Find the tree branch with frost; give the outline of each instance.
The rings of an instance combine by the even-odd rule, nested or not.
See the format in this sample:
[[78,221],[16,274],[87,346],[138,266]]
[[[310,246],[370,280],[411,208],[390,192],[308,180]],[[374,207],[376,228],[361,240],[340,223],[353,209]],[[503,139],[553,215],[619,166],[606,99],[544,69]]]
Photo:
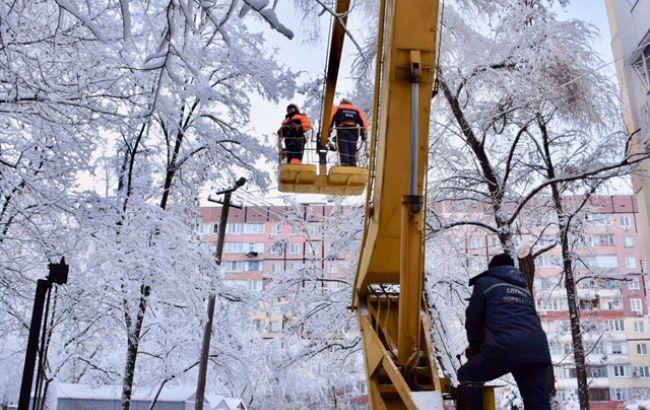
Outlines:
[[83,13],[78,9],[77,5],[68,0],[55,0],[57,5],[68,12],[76,18],[97,37],[100,41],[109,41],[109,38],[105,36],[100,29],[91,18]]
[[346,21],[347,15],[349,12],[341,14],[337,13],[328,6],[321,0],[315,0],[336,19],[343,29],[347,37],[351,40],[358,52],[358,56],[365,64],[369,64],[366,54],[361,46],[356,39],[352,33],[348,30]]
[[248,10],[249,9],[253,9],[275,30],[279,32],[289,39],[294,38],[294,33],[280,22],[273,8],[266,8],[269,4],[269,0],[243,0],[244,4],[240,13],[240,17],[244,17]]
[[[645,153],[634,154],[627,157],[616,163],[600,167],[576,174],[571,175],[559,176],[555,178],[546,180],[538,185],[529,192],[517,206],[511,215],[510,222],[514,222],[524,207],[543,190],[553,184],[572,182],[583,180],[588,180],[594,178],[602,178],[606,179],[627,174],[627,171],[624,171],[623,168],[636,165],[649,158],[650,158],[650,152]],[[602,175],[609,172],[612,172],[607,175]]]

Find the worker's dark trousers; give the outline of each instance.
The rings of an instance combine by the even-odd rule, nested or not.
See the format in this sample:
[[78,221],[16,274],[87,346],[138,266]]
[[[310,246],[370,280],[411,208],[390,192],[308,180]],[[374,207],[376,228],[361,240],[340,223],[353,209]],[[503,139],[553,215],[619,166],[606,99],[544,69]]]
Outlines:
[[468,360],[458,371],[459,388],[463,396],[466,410],[483,410],[481,383],[496,379],[508,373],[512,373],[524,402],[524,410],[551,410],[551,396],[552,386],[550,365],[537,363],[514,362],[506,361],[479,353]]
[[348,166],[356,166],[356,160],[357,144],[359,133],[357,129],[339,129],[337,132],[337,139],[341,165]]
[[284,138],[285,144],[285,150],[287,157],[287,163],[291,163],[291,159],[298,159],[302,161],[305,143],[306,143],[306,138],[303,136],[288,136]]

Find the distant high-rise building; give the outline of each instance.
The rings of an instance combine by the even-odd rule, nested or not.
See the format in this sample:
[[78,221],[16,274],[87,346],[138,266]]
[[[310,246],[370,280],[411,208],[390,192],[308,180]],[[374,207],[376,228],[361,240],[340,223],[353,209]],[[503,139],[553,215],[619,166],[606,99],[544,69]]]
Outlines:
[[[575,271],[578,303],[580,312],[592,409],[619,409],[627,400],[650,398],[650,337],[647,289],[649,288],[643,237],[640,231],[639,211],[633,196],[596,196],[591,198],[580,217],[585,217],[584,238],[574,238],[574,250],[578,256]],[[534,296],[543,327],[547,333],[554,367],[558,395],[565,400],[577,397],[577,383],[567,298],[562,270],[563,263],[560,246],[553,246],[557,239],[556,225],[551,221],[539,221],[538,231],[523,235],[523,242],[537,243],[535,249],[552,248],[535,259]],[[487,235],[484,230],[465,231],[462,239],[469,270],[477,274],[486,268],[490,257],[503,251],[497,235]]]
[[[627,131],[634,136],[636,146],[646,145],[650,134],[650,0],[606,0],[612,38],[611,42],[621,93]],[[648,315],[645,276],[641,275],[638,281],[634,280],[626,283],[623,287],[624,308],[626,316],[620,328],[620,320],[613,322],[614,328],[604,334],[608,336],[625,335],[627,340],[627,353],[630,363],[630,373],[623,376],[618,376],[623,368],[614,369],[616,379],[612,379],[612,386],[623,386],[629,380],[632,395],[650,397],[650,358],[647,353],[650,346],[650,329],[648,329]],[[639,209],[639,229],[645,238],[650,238],[650,160],[645,160],[633,177],[634,190]],[[638,257],[642,259],[650,253],[650,239],[645,241],[644,253],[640,248]],[[632,268],[635,263],[630,256],[624,256],[625,267]],[[623,246],[633,245],[625,234]]]
[[[611,43],[621,94],[625,116],[625,125],[629,133],[634,135],[636,144],[646,144],[650,135],[649,131],[650,119],[650,0],[605,0],[608,13],[612,38]],[[650,237],[650,222],[648,217],[650,210],[650,160],[646,160],[640,167],[633,178],[635,193],[639,206],[642,221],[641,227],[645,237]]]
[[[578,294],[590,380],[590,393],[593,409],[613,409],[632,399],[650,397],[650,330],[647,265],[644,241],[640,228],[639,211],[634,196],[602,196],[592,198],[585,212],[587,245],[579,249],[581,264],[578,268]],[[355,256],[350,254],[334,255],[327,236],[322,228],[325,220],[332,217],[332,207],[315,204],[297,208],[276,206],[266,207],[248,207],[231,210],[223,256],[227,279],[237,281],[254,291],[260,291],[275,277],[307,263],[318,266],[328,278],[338,278],[350,282],[354,273],[343,267]],[[569,398],[577,389],[573,362],[567,298],[564,290],[559,246],[536,258],[535,296],[537,308],[549,338],[552,356],[555,366],[556,386],[561,397]],[[457,237],[465,251],[468,269],[477,273],[485,269],[491,256],[502,251],[498,238],[478,229]],[[279,335],[283,328],[283,317],[272,312],[260,312],[250,319],[267,339]],[[199,232],[211,241],[215,241],[221,208],[200,208],[203,221]],[[551,229],[537,235],[538,240],[553,240],[555,232]],[[452,206],[440,204],[440,213],[455,213]],[[334,281],[323,283],[324,287],[337,285]]]
[[[280,206],[258,207],[245,207],[241,209],[230,209],[222,265],[227,279],[235,282],[253,291],[261,291],[274,278],[287,272],[301,267],[307,263],[321,269],[327,278],[336,278],[343,274],[339,268],[346,255],[335,255],[330,252],[331,244],[321,228],[325,219],[330,217],[333,207],[316,204],[311,204],[296,208]],[[268,312],[260,312],[252,318],[254,324],[267,339],[279,335],[283,329],[283,317],[272,310]],[[200,211],[202,222],[199,232],[206,239],[216,243],[221,207],[202,207]],[[332,288],[338,285],[337,281],[322,281],[323,288]]]

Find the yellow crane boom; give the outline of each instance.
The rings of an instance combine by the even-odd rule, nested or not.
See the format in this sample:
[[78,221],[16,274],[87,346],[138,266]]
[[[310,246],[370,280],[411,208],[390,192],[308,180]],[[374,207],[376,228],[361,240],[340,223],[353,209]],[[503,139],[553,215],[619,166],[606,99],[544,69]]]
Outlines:
[[369,187],[363,243],[356,277],[353,306],[357,308],[363,338],[370,400],[373,408],[411,408],[433,407],[436,402],[442,404],[443,389],[448,384],[440,380],[430,336],[428,315],[423,303],[424,267],[424,189],[428,152],[429,120],[433,86],[436,68],[440,4],[438,0],[383,0],[381,4],[377,78],[375,86],[375,128],[373,132]]
[[[440,10],[440,0],[381,0],[380,7],[372,134],[370,146],[369,181],[367,191],[364,234],[355,281],[352,306],[357,312],[363,339],[369,398],[373,409],[442,409],[445,396],[450,397],[453,391],[450,380],[440,377],[432,341],[429,315],[424,303],[424,239],[425,187],[428,155],[430,110],[437,63]],[[327,143],[330,117],[342,51],[344,27],[336,20],[330,48],[325,104],[322,121],[321,145]],[[494,409],[493,389],[485,389],[485,409]],[[337,13],[347,13],[351,0],[338,0]]]

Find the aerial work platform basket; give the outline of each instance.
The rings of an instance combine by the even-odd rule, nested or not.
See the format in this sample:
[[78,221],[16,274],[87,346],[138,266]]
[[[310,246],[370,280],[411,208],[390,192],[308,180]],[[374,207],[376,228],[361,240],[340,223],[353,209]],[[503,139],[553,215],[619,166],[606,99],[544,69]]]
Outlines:
[[[360,136],[357,132],[356,141],[340,138],[340,131],[359,130],[348,128],[335,129],[338,134],[328,146],[319,148],[318,141],[308,132],[302,140],[287,131],[290,127],[281,127],[279,134],[279,192],[350,196],[363,194],[369,179],[368,168],[367,144],[361,140]],[[304,148],[300,160],[300,147],[302,143]]]

